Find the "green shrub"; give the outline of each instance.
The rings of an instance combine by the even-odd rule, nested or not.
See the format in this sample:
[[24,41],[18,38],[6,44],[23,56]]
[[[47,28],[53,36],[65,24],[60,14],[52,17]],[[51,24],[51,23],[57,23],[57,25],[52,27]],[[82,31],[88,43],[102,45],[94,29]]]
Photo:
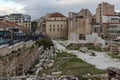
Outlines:
[[52,40],[49,38],[45,38],[43,39],[42,39],[38,41],[37,40],[35,44],[39,46],[39,47],[43,45],[46,50],[48,48],[49,50],[51,46],[54,46]]

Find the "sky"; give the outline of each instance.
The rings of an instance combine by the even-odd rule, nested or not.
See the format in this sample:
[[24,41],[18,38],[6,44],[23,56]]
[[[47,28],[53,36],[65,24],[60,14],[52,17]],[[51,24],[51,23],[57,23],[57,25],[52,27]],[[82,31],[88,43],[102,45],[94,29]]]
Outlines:
[[98,4],[104,1],[105,2],[107,2],[111,4],[115,5],[115,9],[116,11],[120,11],[120,0],[0,0],[0,15],[7,15],[13,13],[20,13],[27,14],[31,15],[32,19],[37,19],[46,14],[47,13],[59,12],[65,15],[66,16],[68,16],[68,12],[72,11],[73,12],[79,12],[82,8],[86,8],[90,10],[94,15]]

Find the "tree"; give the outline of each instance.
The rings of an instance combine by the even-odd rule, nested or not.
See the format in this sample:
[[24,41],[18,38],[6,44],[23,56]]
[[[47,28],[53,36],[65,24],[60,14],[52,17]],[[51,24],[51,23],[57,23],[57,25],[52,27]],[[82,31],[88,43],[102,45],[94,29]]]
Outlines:
[[34,33],[36,31],[37,27],[37,23],[38,22],[35,21],[31,22],[31,29]]
[[43,39],[42,39],[38,41],[37,40],[35,44],[39,46],[39,47],[43,45],[46,50],[48,48],[49,50],[51,46],[55,46],[54,45],[50,38],[45,38]]

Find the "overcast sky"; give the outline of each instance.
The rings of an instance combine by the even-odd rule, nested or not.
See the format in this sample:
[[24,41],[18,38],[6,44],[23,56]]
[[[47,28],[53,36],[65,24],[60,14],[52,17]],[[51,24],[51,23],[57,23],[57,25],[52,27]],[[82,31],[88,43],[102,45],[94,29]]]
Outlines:
[[98,4],[104,1],[105,2],[107,2],[111,4],[115,5],[115,10],[120,11],[120,0],[0,0],[0,15],[4,15],[14,13],[21,13],[28,14],[32,16],[32,19],[37,19],[46,14],[46,13],[59,12],[63,13],[66,17],[68,13],[69,12],[71,11],[78,12],[81,10],[79,9],[85,8],[89,9],[92,13],[95,13],[95,11],[97,7]]

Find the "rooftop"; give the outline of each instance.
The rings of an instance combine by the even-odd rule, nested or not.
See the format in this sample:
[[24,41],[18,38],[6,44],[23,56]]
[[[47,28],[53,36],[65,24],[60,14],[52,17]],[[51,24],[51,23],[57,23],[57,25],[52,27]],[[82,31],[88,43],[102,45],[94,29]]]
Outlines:
[[20,26],[17,24],[13,22],[7,21],[0,21],[0,28],[11,27],[23,27],[21,26]]
[[118,15],[111,15],[105,14],[105,16],[120,16]]
[[51,14],[50,17],[66,17],[64,15],[58,12]]

